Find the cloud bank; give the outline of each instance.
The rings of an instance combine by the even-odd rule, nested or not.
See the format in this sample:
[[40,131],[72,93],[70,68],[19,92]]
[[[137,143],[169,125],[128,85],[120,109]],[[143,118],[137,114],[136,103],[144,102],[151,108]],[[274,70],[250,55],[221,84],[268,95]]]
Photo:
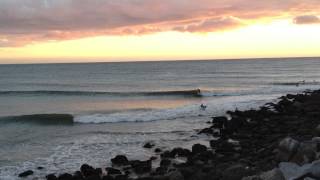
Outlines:
[[312,15],[305,15],[301,16],[298,16],[294,18],[294,23],[299,24],[315,24],[320,23],[320,18],[316,16]]
[[281,16],[297,17],[293,20],[297,24],[315,23],[320,20],[315,16],[303,16],[307,13],[319,12],[320,8],[319,0],[270,0],[266,1],[248,0],[22,0],[0,0],[0,46],[20,46],[41,41],[64,40],[104,35],[138,35],[166,31],[177,31],[195,33],[201,33],[225,30],[245,26],[247,20],[258,20],[262,18],[275,18]]

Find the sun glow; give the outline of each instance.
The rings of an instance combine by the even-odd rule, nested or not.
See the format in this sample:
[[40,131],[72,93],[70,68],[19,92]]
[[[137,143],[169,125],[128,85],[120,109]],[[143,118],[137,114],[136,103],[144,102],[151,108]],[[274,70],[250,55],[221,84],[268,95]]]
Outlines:
[[207,33],[186,33],[170,31],[144,35],[118,36],[103,36],[64,41],[55,41],[31,44],[21,47],[0,48],[0,63],[43,62],[43,58],[48,62],[57,62],[59,59],[71,61],[117,61],[140,60],[156,60],[179,59],[209,59],[259,57],[283,57],[306,56],[320,56],[320,25],[295,25],[289,20],[280,20],[270,23],[258,23],[229,31],[223,31]]

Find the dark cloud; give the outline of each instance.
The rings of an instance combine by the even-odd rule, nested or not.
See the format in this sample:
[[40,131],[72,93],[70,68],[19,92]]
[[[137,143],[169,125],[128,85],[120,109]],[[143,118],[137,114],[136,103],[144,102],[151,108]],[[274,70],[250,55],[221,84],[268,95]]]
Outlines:
[[320,23],[320,18],[316,16],[312,15],[302,15],[304,16],[299,16],[295,17],[293,21],[294,21],[295,24],[315,24]]
[[319,12],[320,8],[319,0],[270,0],[266,1],[248,0],[22,0],[0,0],[0,39],[6,40],[0,42],[2,44],[15,45],[20,45],[42,41],[51,40],[55,40],[76,39],[86,37],[104,35],[136,35],[173,30],[187,32],[207,32],[224,30],[246,25],[243,21],[248,20],[255,20],[261,18],[271,18],[280,16],[284,14],[291,17],[298,16],[295,20],[296,23],[301,24],[301,22],[314,22],[315,19],[299,15],[309,12]]

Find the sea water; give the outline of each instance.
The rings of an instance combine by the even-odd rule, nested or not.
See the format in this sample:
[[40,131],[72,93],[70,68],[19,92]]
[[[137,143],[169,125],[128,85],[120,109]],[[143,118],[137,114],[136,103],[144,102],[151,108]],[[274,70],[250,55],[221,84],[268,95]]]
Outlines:
[[[43,179],[47,173],[71,172],[78,170],[81,164],[88,163],[97,167],[105,167],[110,165],[110,158],[118,154],[125,154],[132,159],[146,159],[154,154],[152,150],[142,149],[143,143],[153,141],[157,146],[164,149],[176,146],[188,147],[195,141],[206,139],[207,137],[197,135],[197,130],[207,126],[206,122],[213,116],[224,115],[227,110],[256,108],[284,94],[302,92],[307,89],[318,89],[320,85],[320,58],[290,58],[288,59],[262,59],[207,61],[138,62],[114,63],[56,64],[0,65],[0,179],[17,179],[17,175],[25,170],[32,169],[35,173],[30,179]],[[200,108],[201,103],[208,107],[204,110]],[[40,166],[45,169],[36,170]]]

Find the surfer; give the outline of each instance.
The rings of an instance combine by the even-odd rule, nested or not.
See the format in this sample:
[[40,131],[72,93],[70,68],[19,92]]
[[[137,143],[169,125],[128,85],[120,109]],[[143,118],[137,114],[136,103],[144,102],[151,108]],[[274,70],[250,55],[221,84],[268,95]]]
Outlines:
[[200,107],[201,110],[205,111],[207,107],[208,106],[206,106],[203,104],[201,104]]

